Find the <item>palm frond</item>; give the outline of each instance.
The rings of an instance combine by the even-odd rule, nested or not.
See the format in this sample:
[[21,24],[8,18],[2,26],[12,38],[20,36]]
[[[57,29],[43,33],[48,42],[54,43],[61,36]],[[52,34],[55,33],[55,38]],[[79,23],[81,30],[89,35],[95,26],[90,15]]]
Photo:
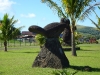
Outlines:
[[8,35],[7,35],[9,39],[14,38],[18,35],[19,31],[25,26],[22,26],[18,28],[14,28],[13,30],[13,27],[10,33],[10,30]]
[[95,8],[95,6],[96,6],[100,5],[100,3],[97,3],[93,5],[88,7],[89,8],[85,10],[82,14],[79,19],[83,21],[86,19],[84,18],[87,18],[92,12]]
[[100,26],[100,18],[96,13],[94,10],[93,11],[95,14],[97,18],[98,22],[98,26]]
[[90,6],[91,1],[94,1],[92,0],[61,0],[62,2],[63,9],[65,9],[66,15],[67,13],[70,18],[71,18],[71,17],[75,19],[78,19],[83,11],[85,10],[85,6],[86,8],[89,4]]
[[93,20],[88,17],[89,20],[100,30],[100,28],[98,24],[93,21]]
[[14,20],[14,15],[10,20],[10,25],[13,26],[14,26],[14,24],[18,22],[18,20]]
[[61,17],[65,17],[66,19],[66,16],[63,12],[61,8],[62,7],[59,7],[57,3],[56,3],[51,0],[42,0],[43,3],[45,3],[51,8],[57,11],[58,16]]

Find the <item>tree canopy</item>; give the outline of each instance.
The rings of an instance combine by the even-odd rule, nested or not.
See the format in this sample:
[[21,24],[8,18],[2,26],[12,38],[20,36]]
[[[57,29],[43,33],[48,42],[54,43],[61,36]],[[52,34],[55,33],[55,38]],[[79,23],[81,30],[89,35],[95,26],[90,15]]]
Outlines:
[[0,39],[4,41],[5,51],[7,51],[7,41],[12,39],[13,38],[14,38],[18,35],[20,34],[20,29],[23,27],[15,28],[14,26],[15,22],[16,24],[18,20],[14,20],[14,16],[10,18],[9,19],[9,15],[6,13],[3,18],[0,22],[0,28],[1,32],[0,35]]

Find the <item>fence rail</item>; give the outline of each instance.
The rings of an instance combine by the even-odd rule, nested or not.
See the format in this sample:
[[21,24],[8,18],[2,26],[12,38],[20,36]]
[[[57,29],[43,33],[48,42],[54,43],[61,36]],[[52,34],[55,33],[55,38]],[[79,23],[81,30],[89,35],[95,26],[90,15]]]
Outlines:
[[[23,46],[37,46],[38,44],[39,43],[32,41],[34,42],[23,41],[25,42],[18,40],[11,40],[7,42],[7,46],[10,47]],[[0,41],[0,47],[4,47],[3,42],[4,41]]]

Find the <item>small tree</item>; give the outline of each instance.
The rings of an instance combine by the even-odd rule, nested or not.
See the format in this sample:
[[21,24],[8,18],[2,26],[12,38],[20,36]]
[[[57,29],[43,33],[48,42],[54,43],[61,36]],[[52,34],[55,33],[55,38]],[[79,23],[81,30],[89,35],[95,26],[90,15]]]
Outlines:
[[16,28],[15,29],[14,24],[19,20],[14,20],[14,16],[10,18],[9,19],[9,15],[7,14],[5,14],[1,22],[0,23],[0,28],[1,32],[0,35],[0,39],[4,41],[5,52],[6,50],[7,52],[7,41],[13,38],[15,38],[22,27]]
[[37,40],[40,46],[40,48],[45,44],[46,38],[46,37],[40,34],[38,34],[35,36],[36,42]]

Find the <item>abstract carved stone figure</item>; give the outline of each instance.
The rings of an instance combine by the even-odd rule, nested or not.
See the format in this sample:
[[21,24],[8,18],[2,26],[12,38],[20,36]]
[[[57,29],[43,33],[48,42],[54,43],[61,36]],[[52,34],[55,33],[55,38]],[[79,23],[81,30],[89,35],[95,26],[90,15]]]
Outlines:
[[29,29],[30,32],[34,32],[38,34],[41,34],[47,38],[46,41],[46,42],[42,48],[41,49],[41,50],[34,61],[32,67],[41,67],[45,68],[43,67],[57,68],[57,69],[60,68],[65,68],[69,67],[70,63],[69,65],[69,61],[64,53],[63,49],[62,48],[58,38],[59,38],[60,34],[64,31],[65,35],[64,33],[63,38],[65,42],[69,40],[70,40],[71,36],[70,27],[70,21],[68,19],[62,18],[60,22],[57,22],[51,23],[47,25],[43,28],[40,27],[35,25],[30,26]]
[[[64,42],[65,42],[65,44],[71,45],[71,29],[70,29],[70,25],[67,26],[67,28],[64,29],[64,31],[63,31],[63,36],[62,37]],[[64,22],[68,24],[70,24],[70,21],[68,19],[66,20],[63,17],[60,22],[62,23],[63,22],[64,23]],[[65,20],[65,21],[64,20]]]

